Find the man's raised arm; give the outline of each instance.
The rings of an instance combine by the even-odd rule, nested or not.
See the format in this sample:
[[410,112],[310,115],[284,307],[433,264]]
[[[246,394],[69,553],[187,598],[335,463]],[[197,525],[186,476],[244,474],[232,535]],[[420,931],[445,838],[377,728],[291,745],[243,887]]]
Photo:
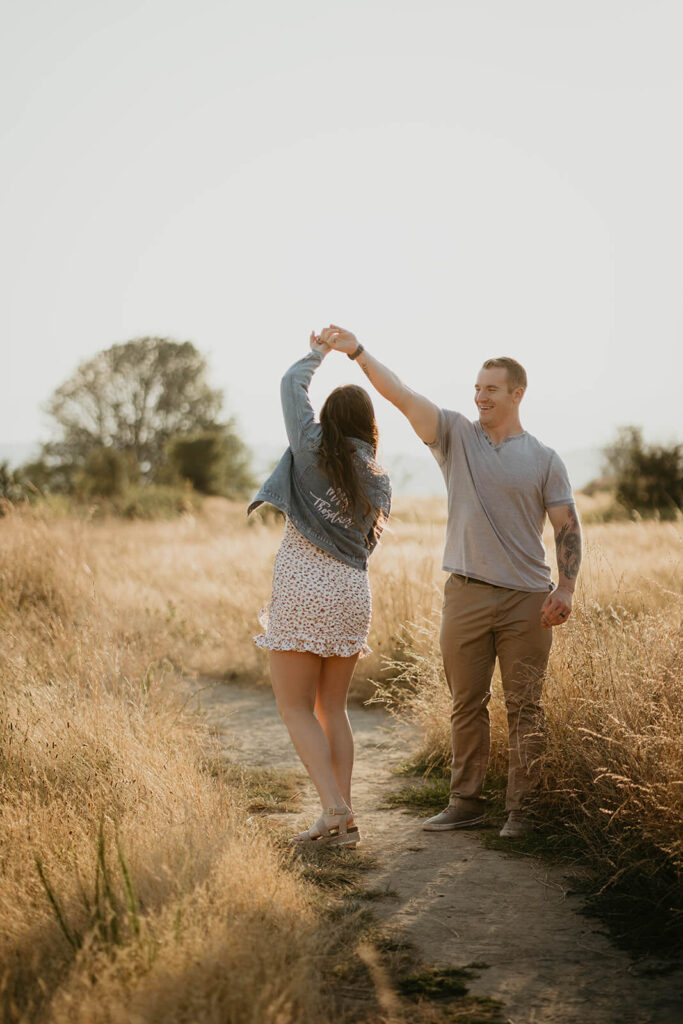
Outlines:
[[436,441],[438,425],[438,407],[425,397],[414,392],[401,381],[396,374],[381,363],[364,349],[353,334],[335,325],[332,325],[321,332],[321,340],[337,351],[352,355],[360,348],[360,354],[354,357],[374,388],[405,415],[420,438],[429,445]]

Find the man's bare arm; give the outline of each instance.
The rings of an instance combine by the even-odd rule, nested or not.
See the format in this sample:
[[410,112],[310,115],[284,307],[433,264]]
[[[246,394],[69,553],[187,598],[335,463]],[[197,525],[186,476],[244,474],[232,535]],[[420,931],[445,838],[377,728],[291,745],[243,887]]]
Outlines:
[[[438,426],[438,407],[427,398],[414,392],[401,381],[397,375],[365,350],[355,359],[374,388],[405,415],[420,438],[429,445],[436,441]],[[322,332],[321,337],[331,348],[350,354],[358,348],[358,341],[354,335],[334,324]]]
[[551,626],[560,625],[567,621],[571,613],[573,596],[582,557],[582,540],[581,529],[575,504],[568,504],[548,508],[548,515],[555,533],[556,555],[558,567],[558,586],[548,598],[542,609],[542,621],[544,625]]
[[582,539],[581,530],[575,504],[550,507],[548,511],[549,518],[555,533],[556,552],[559,576],[558,588],[574,590],[582,558]]

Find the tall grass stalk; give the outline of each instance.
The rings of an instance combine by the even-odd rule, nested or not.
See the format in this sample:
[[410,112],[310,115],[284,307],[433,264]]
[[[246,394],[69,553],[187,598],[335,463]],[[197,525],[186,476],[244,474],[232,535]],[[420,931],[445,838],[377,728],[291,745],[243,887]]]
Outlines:
[[[571,621],[555,633],[544,697],[546,744],[540,763],[541,781],[535,804],[549,843],[567,853],[579,854],[594,868],[597,886],[606,900],[619,894],[626,927],[634,928],[634,915],[653,910],[662,938],[680,941],[683,912],[681,885],[683,878],[683,673],[682,610],[679,534],[662,526],[629,524],[624,529],[653,549],[654,538],[675,540],[668,552],[662,544],[650,562],[639,558],[640,579],[633,570],[605,572],[607,531],[600,527],[597,546],[589,537],[587,567]],[[434,608],[429,616],[404,628],[401,656],[387,664],[388,678],[380,685],[378,695],[397,716],[410,718],[419,728],[422,740],[413,760],[426,772],[446,768],[450,762],[450,702],[438,645],[439,610]],[[488,789],[501,795],[505,780],[507,760],[507,729],[500,680],[496,671],[491,705],[492,741]],[[628,536],[619,525],[616,536]]]
[[[101,1024],[115,1020],[191,1022],[323,1020],[328,1011],[320,996],[325,947],[314,897],[297,868],[258,823],[247,825],[246,798],[239,783],[206,768],[215,755],[208,730],[172,690],[172,671],[188,661],[195,643],[211,658],[211,625],[227,614],[225,601],[240,602],[224,580],[222,612],[212,608],[208,628],[184,593],[200,588],[200,562],[238,549],[211,525],[94,523],[11,510],[0,522],[0,961],[0,1018],[25,1024]],[[201,604],[208,609],[221,584],[214,576]],[[221,646],[221,657],[240,665],[240,651]],[[235,634],[227,623],[221,644]],[[255,534],[244,530],[247,549]]]

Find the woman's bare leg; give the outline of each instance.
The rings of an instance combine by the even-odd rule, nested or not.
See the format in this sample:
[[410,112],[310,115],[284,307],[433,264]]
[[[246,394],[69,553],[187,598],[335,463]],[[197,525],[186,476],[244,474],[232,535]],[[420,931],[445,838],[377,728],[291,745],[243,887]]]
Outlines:
[[271,680],[279,712],[288,730],[294,746],[318,792],[323,807],[342,807],[345,802],[333,769],[329,742],[314,712],[316,693],[321,675],[323,659],[311,653],[270,651],[270,662]]
[[328,741],[332,767],[337,784],[345,802],[351,809],[351,778],[354,760],[354,742],[346,708],[348,690],[359,655],[348,657],[329,657],[323,659],[315,702],[315,713]]

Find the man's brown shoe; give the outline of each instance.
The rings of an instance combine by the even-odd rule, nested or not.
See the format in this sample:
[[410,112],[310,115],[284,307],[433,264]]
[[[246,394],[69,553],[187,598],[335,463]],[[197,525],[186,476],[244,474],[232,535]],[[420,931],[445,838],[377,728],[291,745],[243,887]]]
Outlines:
[[475,801],[469,801],[453,805],[450,805],[437,815],[427,820],[423,825],[423,830],[430,831],[436,831],[451,830],[461,828],[471,828],[483,824],[485,820],[484,805]]
[[499,833],[500,837],[505,838],[518,838],[532,831],[534,826],[532,821],[529,816],[518,810],[509,811],[509,817]]

